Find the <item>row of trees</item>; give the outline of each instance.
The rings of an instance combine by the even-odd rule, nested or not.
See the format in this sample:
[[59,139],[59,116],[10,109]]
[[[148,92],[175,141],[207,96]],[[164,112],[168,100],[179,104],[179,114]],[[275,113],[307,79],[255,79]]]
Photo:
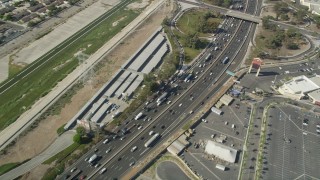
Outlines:
[[230,0],[208,0],[210,3],[218,6],[227,7],[227,8],[231,6],[230,5],[232,4],[232,1]]
[[208,12],[203,15],[203,16],[199,18],[199,23],[197,27],[197,29],[199,32],[206,33],[214,33],[218,27],[220,23],[216,18],[220,18],[220,14],[215,14],[211,12]]

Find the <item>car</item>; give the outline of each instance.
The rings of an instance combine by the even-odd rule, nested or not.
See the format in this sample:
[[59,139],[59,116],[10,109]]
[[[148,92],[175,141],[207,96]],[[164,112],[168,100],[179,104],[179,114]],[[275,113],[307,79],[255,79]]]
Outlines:
[[108,137],[107,140],[106,138],[103,142],[103,144],[107,144],[109,141]]
[[136,163],[134,161],[129,164],[130,167],[134,165]]
[[75,167],[70,170],[71,173],[77,170],[77,168]]
[[153,119],[150,117],[146,120],[149,121]]
[[96,168],[100,166],[100,164],[98,162],[94,167]]
[[114,139],[118,138],[118,135],[114,135],[113,138]]
[[202,123],[203,122],[207,123],[208,121],[206,119],[202,119]]
[[172,101],[168,101],[167,104],[170,104],[171,102]]
[[179,106],[180,108],[182,105],[182,103],[180,103]]
[[126,139],[125,138],[125,136],[123,136],[119,139],[122,140]]
[[164,129],[165,127],[165,125],[163,125],[162,124],[161,129]]
[[143,128],[144,127],[140,125],[138,128],[139,130]]
[[79,178],[79,180],[84,180],[86,177],[86,175],[81,175]]
[[154,133],[154,131],[150,131],[149,134],[149,135],[153,135]]
[[131,148],[131,152],[134,152],[137,148],[137,146],[135,146]]
[[100,174],[102,174],[108,169],[104,168],[98,173]]
[[94,152],[96,152],[100,149],[96,148],[95,147]]
[[189,114],[193,114],[193,110],[192,109],[189,113]]
[[89,159],[89,157],[88,157],[84,159],[84,161],[88,161]]

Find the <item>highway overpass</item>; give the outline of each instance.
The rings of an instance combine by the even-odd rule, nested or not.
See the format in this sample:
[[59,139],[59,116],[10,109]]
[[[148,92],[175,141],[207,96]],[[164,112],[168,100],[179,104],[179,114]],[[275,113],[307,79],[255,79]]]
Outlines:
[[232,10],[225,8],[217,6],[204,3],[200,3],[186,0],[178,0],[181,2],[193,5],[204,8],[208,9],[212,9],[213,11],[218,12],[227,16],[236,18],[252,22],[257,23],[261,23],[262,21],[260,17],[253,15],[251,15],[247,13],[239,12],[241,11]]

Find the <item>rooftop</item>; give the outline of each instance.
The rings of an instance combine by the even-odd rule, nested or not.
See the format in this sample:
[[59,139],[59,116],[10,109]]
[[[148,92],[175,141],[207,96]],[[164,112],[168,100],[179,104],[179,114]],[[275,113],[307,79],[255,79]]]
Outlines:
[[209,140],[208,141],[205,148],[205,152],[209,154],[213,155],[219,158],[228,162],[234,163],[236,159],[237,154],[237,150],[219,143]]
[[289,81],[284,84],[286,90],[290,91],[294,94],[298,94],[305,93],[319,89],[320,82],[319,77],[320,76],[313,77],[312,80],[303,75],[302,76],[298,76],[293,78],[293,79]]

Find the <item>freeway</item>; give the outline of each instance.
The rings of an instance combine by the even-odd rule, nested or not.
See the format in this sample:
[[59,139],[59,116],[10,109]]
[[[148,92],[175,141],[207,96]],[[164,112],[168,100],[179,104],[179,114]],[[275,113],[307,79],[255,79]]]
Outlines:
[[[159,141],[155,146],[159,145],[162,142],[168,137],[177,129],[181,127],[189,118],[193,116],[193,112],[198,110],[204,103],[208,99],[218,91],[222,85],[226,82],[229,77],[224,73],[227,69],[234,71],[239,65],[246,51],[250,38],[246,38],[253,35],[252,31],[256,27],[249,22],[241,22],[240,20],[231,18],[225,24],[226,29],[217,36],[218,42],[213,44],[221,46],[220,48],[227,43],[229,44],[228,49],[219,52],[213,51],[213,47],[209,48],[214,58],[208,63],[203,63],[204,59],[194,68],[195,78],[189,82],[184,82],[182,77],[172,80],[173,84],[178,84],[179,88],[169,91],[171,95],[166,102],[172,101],[171,105],[162,105],[158,108],[152,102],[147,111],[143,113],[148,116],[139,121],[132,120],[128,120],[119,129],[123,128],[124,126],[131,127],[129,135],[124,135],[125,139],[113,136],[108,136],[108,139],[112,139],[110,143],[106,144],[100,143],[96,146],[98,155],[102,158],[96,163],[103,164],[98,168],[91,167],[88,163],[84,161],[85,157],[89,157],[95,152],[91,151],[77,161],[71,168],[76,167],[84,171],[82,175],[93,175],[94,179],[105,179],[107,178],[112,179],[121,177],[130,167],[134,163],[139,164],[139,160],[149,153],[154,147],[145,149],[144,144],[151,136],[149,135],[150,131],[161,134]],[[253,15],[256,10],[255,3],[248,7],[248,12]],[[230,31],[235,32],[237,26],[239,27],[236,33],[232,39],[228,39]],[[230,57],[230,62],[226,64],[220,63],[224,57]],[[108,170],[101,175],[98,172],[104,167]],[[138,149],[132,153],[130,149],[136,145]],[[70,175],[68,169],[62,176]],[[112,150],[105,153],[110,147]],[[182,93],[181,97],[176,97],[178,95]],[[206,64],[204,68],[202,64]]]
[[70,46],[83,36],[94,29],[94,28],[107,19],[121,8],[129,4],[129,3],[134,0],[123,0],[118,4],[111,9],[89,24],[67,39],[63,42],[58,45],[53,49],[47,53],[42,56],[38,59],[29,65],[16,75],[11,78],[8,79],[2,83],[1,82],[0,89],[0,95],[6,92],[6,91],[10,91],[11,88],[17,86],[21,86],[19,82],[23,79],[28,78],[29,75],[36,72],[37,70],[43,66],[49,61],[53,59],[56,55],[60,53],[66,48]]

